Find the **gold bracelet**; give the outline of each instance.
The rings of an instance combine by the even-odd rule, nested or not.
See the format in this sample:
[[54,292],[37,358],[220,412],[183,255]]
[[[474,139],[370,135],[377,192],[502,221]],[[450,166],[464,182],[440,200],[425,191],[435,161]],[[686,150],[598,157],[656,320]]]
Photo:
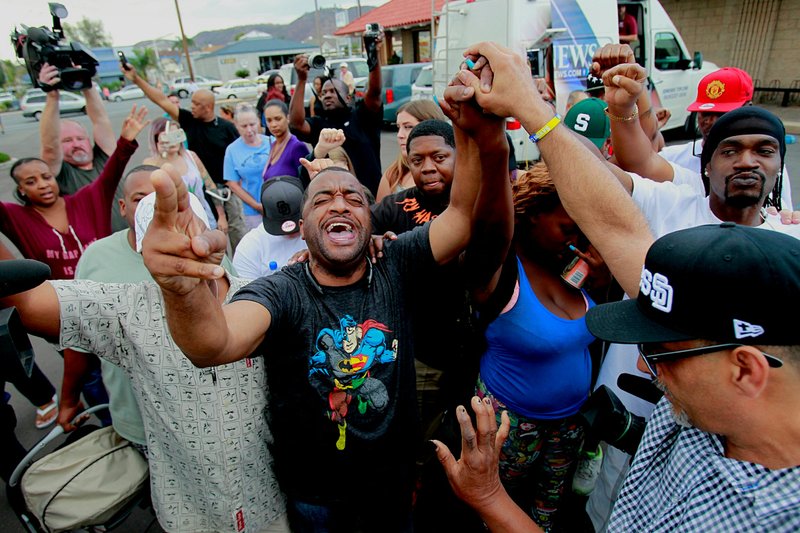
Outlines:
[[635,120],[639,115],[638,108],[635,104],[633,113],[628,117],[621,117],[614,115],[609,112],[608,107],[605,108],[604,111],[609,118],[614,121],[621,122],[629,122]]

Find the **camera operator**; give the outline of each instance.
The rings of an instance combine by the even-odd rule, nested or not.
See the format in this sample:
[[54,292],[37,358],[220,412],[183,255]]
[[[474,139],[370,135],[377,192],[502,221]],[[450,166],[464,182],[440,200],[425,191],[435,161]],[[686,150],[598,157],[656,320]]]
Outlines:
[[374,39],[375,46],[365,46],[368,50],[368,62],[371,67],[367,87],[367,91],[363,99],[353,102],[348,88],[344,81],[330,77],[324,81],[319,97],[324,108],[321,115],[310,117],[306,116],[304,105],[304,96],[309,69],[308,55],[297,55],[294,64],[298,80],[291,100],[289,116],[291,129],[300,139],[313,145],[318,143],[320,131],[325,128],[343,129],[346,139],[343,147],[352,159],[357,179],[376,195],[381,174],[380,153],[380,131],[383,119],[381,66],[380,57],[383,46],[383,33],[381,29],[374,38],[365,36],[365,45],[368,39]]
[[[40,119],[40,128],[41,158],[56,177],[60,189],[63,194],[73,194],[79,189],[93,182],[99,175],[116,146],[116,139],[109,117],[98,92],[91,86],[81,90],[86,102],[86,112],[92,124],[94,146],[85,128],[75,120],[60,120],[59,89],[53,89],[46,93],[46,103]],[[54,86],[60,82],[59,71],[55,66],[45,63],[42,67],[37,81],[44,86]],[[122,192],[118,189],[111,211],[112,231],[121,229],[126,225],[119,213],[118,202]]]
[[[177,121],[186,134],[189,149],[198,155],[218,188],[226,187],[223,169],[223,162],[227,146],[239,137],[238,129],[230,122],[215,115],[215,96],[211,91],[204,89],[193,90],[191,97],[191,111],[182,108],[161,91],[150,84],[138,74],[135,68],[130,63],[126,63],[121,70],[126,79],[138,86],[149,100],[163,109],[172,119]],[[237,196],[231,195],[229,200],[223,203],[228,223],[228,234],[231,246],[234,251],[246,231],[243,215],[243,205]]]

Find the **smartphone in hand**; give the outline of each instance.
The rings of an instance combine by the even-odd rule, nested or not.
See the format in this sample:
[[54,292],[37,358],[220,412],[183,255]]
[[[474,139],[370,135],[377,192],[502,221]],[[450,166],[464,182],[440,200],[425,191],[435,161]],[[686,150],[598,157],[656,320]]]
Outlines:
[[119,51],[117,52],[121,66],[124,70],[131,70],[128,66],[128,62],[125,55],[123,51]]

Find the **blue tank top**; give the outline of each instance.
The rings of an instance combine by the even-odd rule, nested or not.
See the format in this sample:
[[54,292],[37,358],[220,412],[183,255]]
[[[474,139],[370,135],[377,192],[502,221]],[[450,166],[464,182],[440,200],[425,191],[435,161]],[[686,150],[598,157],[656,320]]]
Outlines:
[[[588,347],[594,338],[586,327],[585,318],[571,320],[555,316],[538,300],[528,281],[521,262],[517,257],[519,277],[519,295],[515,305],[492,322],[486,330],[487,349],[480,361],[481,378],[489,390],[513,412],[530,418],[543,419],[559,419],[575,414],[588,396],[591,384],[591,360]],[[582,291],[589,307],[595,306],[586,293]]]

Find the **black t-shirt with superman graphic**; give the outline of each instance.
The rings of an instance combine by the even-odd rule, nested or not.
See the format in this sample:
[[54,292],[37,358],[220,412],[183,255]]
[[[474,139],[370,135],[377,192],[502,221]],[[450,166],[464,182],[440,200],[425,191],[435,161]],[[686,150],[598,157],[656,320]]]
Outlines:
[[438,269],[433,259],[427,225],[386,243],[385,255],[362,280],[346,287],[321,287],[305,264],[296,264],[273,275],[256,280],[236,293],[232,301],[249,300],[262,304],[271,314],[272,323],[258,354],[264,355],[268,384],[275,467],[281,487],[290,498],[323,505],[362,502],[391,495],[410,496],[416,438],[415,382],[412,323],[408,316],[411,301],[418,298],[413,280]]

